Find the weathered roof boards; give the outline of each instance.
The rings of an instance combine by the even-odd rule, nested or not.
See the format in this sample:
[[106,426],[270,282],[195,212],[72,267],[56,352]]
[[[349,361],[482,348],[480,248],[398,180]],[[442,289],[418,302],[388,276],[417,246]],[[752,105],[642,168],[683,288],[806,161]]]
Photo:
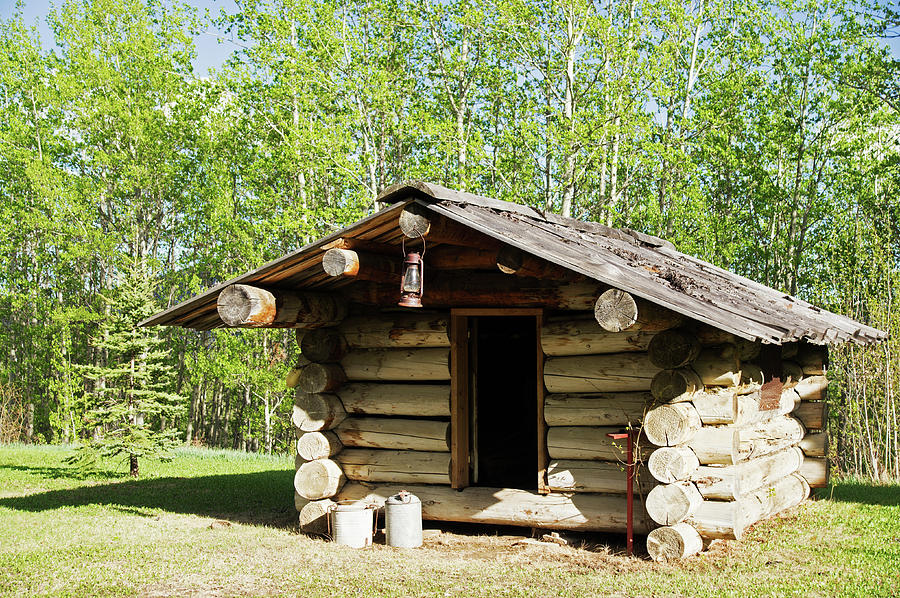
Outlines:
[[[393,205],[347,228],[149,318],[144,325],[173,325],[205,330],[223,326],[296,328],[302,357],[287,379],[296,392],[293,420],[297,435],[295,498],[304,530],[324,532],[323,517],[335,500],[362,500],[380,503],[403,488],[420,497],[425,519],[520,525],[540,528],[624,532],[626,525],[624,442],[608,435],[630,426],[638,435],[633,529],[647,536],[647,551],[656,559],[684,558],[703,549],[705,539],[739,538],[748,527],[806,499],[810,488],[826,484],[826,343],[871,343],[887,337],[885,333],[816,307],[676,251],[669,243],[648,235],[569,219],[419,181],[388,188],[379,199]],[[424,277],[420,308],[399,308],[401,279],[410,250],[421,253]]]

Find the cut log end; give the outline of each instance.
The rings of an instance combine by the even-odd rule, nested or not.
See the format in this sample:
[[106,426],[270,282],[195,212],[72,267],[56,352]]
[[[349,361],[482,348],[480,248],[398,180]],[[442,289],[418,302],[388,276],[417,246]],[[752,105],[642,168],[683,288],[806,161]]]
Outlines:
[[672,329],[657,333],[651,341],[648,347],[648,352],[651,363],[660,368],[667,369],[674,369],[683,367],[689,364],[698,357],[701,347],[696,335],[684,330]]
[[647,538],[647,549],[650,556],[655,562],[669,562],[687,558],[700,552],[703,547],[703,541],[698,531],[690,525],[685,523],[679,523],[672,526],[658,528],[650,532]]
[[330,498],[336,495],[346,481],[344,474],[340,466],[334,461],[327,459],[320,459],[304,463],[296,472],[294,482],[296,492],[306,499],[312,501]]
[[357,252],[351,250],[334,248],[329,250],[324,254],[322,264],[323,270],[332,277],[343,276],[355,276],[359,273],[360,261]]
[[508,245],[504,245],[497,254],[496,261],[497,268],[502,272],[506,274],[516,274],[522,268],[523,260],[523,254],[521,250]]
[[332,429],[341,423],[347,416],[339,398],[333,394],[297,392],[292,414],[292,422],[297,429],[304,432],[313,432]]
[[644,434],[649,441],[658,446],[669,447],[685,443],[691,439],[700,428],[702,424],[697,410],[688,402],[662,405],[651,410],[645,415],[643,430]]
[[431,216],[426,208],[415,204],[411,204],[401,211],[399,219],[399,226],[404,235],[409,238],[418,238],[427,236],[431,228]]
[[220,292],[217,299],[217,312],[224,323],[230,327],[263,326],[270,324],[275,320],[276,312],[276,299],[272,293],[261,288],[239,284],[235,284],[227,287]]
[[299,377],[297,387],[300,390],[307,393],[320,393],[332,391],[338,389],[346,380],[346,376],[341,366],[335,363],[312,363],[302,368]]
[[683,521],[693,514],[703,502],[703,497],[693,482],[682,481],[670,484],[662,484],[654,487],[646,497],[646,511],[654,521],[661,525],[672,525]]
[[328,518],[330,510],[337,504],[333,501],[328,499],[324,499],[306,503],[299,512],[299,522],[300,528],[304,533],[323,535],[328,532]]
[[347,352],[347,344],[337,328],[320,328],[306,332],[300,341],[300,349],[303,356],[307,358],[310,362],[319,363],[339,361]]
[[679,400],[688,400],[692,394],[703,387],[702,382],[694,372],[685,368],[673,370],[662,370],[655,375],[651,383],[651,392],[657,400],[665,402]]
[[638,308],[633,296],[626,292],[616,289],[609,289],[600,295],[594,306],[594,314],[597,321],[603,329],[609,332],[621,332],[633,326],[638,321]]
[[333,432],[326,431],[324,432],[310,432],[302,435],[297,441],[297,454],[305,460],[310,461],[327,458],[339,453],[343,447],[340,441]]
[[687,480],[695,470],[699,469],[700,463],[697,457],[691,449],[686,447],[666,447],[655,450],[648,459],[648,469],[655,479],[661,482],[669,484],[681,480]]

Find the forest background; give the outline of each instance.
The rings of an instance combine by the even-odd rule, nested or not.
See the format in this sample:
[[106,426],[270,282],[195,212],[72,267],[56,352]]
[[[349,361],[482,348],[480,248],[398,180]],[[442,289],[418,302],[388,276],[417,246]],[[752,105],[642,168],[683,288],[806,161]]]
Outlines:
[[[900,479],[900,318],[892,300],[900,294],[900,66],[891,49],[900,21],[891,3],[839,0],[368,0],[247,0],[214,12],[167,0],[70,0],[49,11],[43,39],[19,6],[0,28],[0,441],[20,440],[27,429],[40,442],[70,442],[93,434],[92,413],[112,386],[114,328],[129,301],[144,310],[162,309],[375,211],[378,192],[396,181],[419,178],[580,218],[657,234],[691,254],[891,333],[891,340],[871,348],[848,346],[831,351],[832,460],[843,474]],[[162,329],[156,391],[169,405],[148,415],[152,427],[177,429],[183,442],[260,451],[287,451],[292,439],[285,375],[298,354],[289,331]],[[224,58],[207,76],[195,74],[196,40],[203,34],[222,38]]]

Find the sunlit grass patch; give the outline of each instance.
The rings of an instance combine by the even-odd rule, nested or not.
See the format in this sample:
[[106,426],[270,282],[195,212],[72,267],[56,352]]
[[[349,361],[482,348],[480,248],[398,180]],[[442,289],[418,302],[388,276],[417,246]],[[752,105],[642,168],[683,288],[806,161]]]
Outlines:
[[141,465],[142,479],[132,480],[118,463],[87,477],[71,476],[64,462],[66,447],[0,446],[0,595],[186,595],[419,596],[742,596],[892,596],[900,587],[900,511],[898,486],[843,482],[823,493],[833,499],[810,501],[776,519],[756,525],[741,542],[714,543],[707,552],[677,564],[660,565],[639,556],[625,557],[620,537],[569,535],[570,546],[522,544],[515,528],[451,528],[430,538],[423,549],[397,551],[381,545],[357,551],[298,534],[292,494],[293,462],[290,458],[191,448],[179,450],[173,462]]

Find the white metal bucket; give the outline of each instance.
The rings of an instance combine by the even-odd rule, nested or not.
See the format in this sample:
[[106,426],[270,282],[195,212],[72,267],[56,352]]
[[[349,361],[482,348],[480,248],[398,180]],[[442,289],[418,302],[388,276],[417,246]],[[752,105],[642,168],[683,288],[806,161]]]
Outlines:
[[422,511],[422,503],[416,496],[404,491],[388,498],[385,504],[385,526],[386,542],[388,546],[403,548],[416,548],[421,546],[423,542]]
[[374,527],[375,523],[374,515],[376,506],[369,504],[362,504],[351,501],[340,502],[331,508],[329,515],[329,534],[335,543],[356,548],[362,548],[372,545]]

